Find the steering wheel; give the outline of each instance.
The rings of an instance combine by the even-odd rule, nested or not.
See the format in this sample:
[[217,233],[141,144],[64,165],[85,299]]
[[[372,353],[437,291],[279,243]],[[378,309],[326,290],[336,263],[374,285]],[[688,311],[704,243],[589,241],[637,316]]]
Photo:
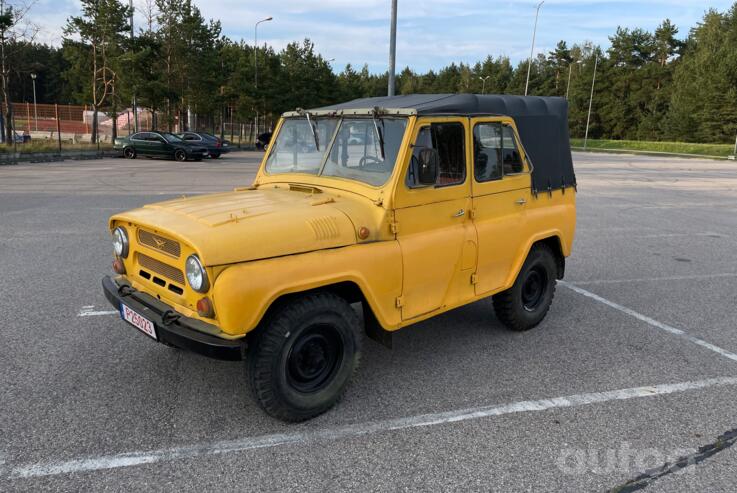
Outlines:
[[374,164],[379,165],[383,162],[378,159],[378,158],[371,156],[363,156],[359,161],[359,167],[363,168],[364,167],[368,164]]

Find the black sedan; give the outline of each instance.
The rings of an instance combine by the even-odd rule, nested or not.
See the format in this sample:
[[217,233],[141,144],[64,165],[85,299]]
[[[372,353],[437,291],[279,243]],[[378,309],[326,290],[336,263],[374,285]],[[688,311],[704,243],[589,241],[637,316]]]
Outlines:
[[230,152],[230,142],[208,133],[200,132],[193,132],[187,131],[177,135],[185,141],[189,143],[203,146],[207,148],[211,158],[217,159],[223,154]]
[[153,132],[139,132],[126,137],[116,138],[113,146],[114,150],[121,151],[126,158],[133,159],[138,156],[157,157],[164,157],[173,158],[178,161],[185,161],[189,159],[200,161],[209,154],[207,147],[187,142],[172,133],[151,131]]

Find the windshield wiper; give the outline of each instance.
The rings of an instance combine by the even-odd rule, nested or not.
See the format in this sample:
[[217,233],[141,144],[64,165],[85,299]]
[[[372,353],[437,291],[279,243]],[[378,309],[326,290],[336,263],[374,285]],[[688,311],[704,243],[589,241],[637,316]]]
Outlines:
[[[379,140],[380,150],[382,160],[385,160],[384,142],[383,133],[378,127],[376,116],[377,111],[375,110],[372,114],[372,118],[374,127]],[[384,124],[382,119],[382,129]]]
[[316,124],[313,123],[310,117],[310,116],[309,112],[305,112],[306,118],[313,136],[317,152],[318,151],[320,151],[319,142],[319,137],[316,130]]

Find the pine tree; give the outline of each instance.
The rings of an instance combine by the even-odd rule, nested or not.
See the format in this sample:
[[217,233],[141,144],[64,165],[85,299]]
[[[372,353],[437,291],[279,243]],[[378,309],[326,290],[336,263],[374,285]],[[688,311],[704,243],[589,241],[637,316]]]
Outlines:
[[[76,58],[77,63],[84,63],[80,58],[86,58],[89,80],[89,95],[93,108],[92,142],[98,142],[98,113],[114,92],[118,77],[119,65],[126,34],[130,31],[129,20],[130,12],[128,6],[124,6],[119,0],[82,0],[82,15],[70,17],[65,28],[65,35],[71,58]],[[69,37],[79,36],[80,42],[71,41]]]

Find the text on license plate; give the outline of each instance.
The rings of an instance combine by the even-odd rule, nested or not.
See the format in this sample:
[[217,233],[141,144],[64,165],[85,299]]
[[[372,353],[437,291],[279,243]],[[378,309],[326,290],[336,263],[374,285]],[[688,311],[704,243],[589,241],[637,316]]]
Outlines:
[[121,303],[121,315],[123,319],[154,339],[157,339],[154,323],[139,314],[124,304]]

